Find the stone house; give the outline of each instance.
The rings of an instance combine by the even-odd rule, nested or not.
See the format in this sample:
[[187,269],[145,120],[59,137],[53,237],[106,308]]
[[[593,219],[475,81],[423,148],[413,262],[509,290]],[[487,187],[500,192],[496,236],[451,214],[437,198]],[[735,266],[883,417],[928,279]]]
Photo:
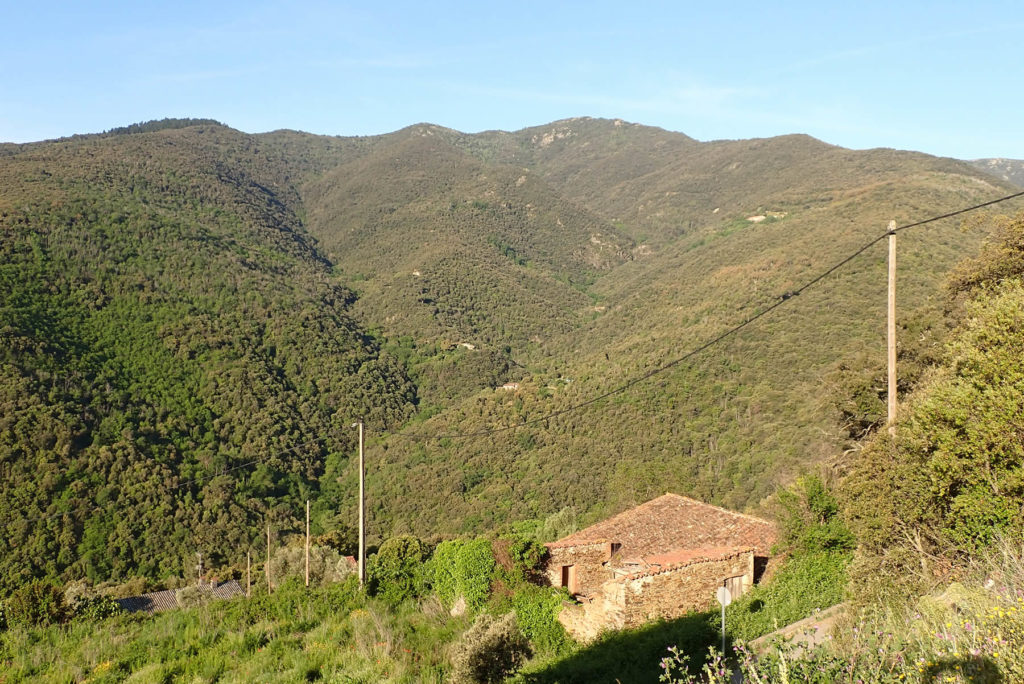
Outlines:
[[637,626],[655,618],[677,618],[692,610],[705,610],[715,603],[716,588],[726,586],[735,598],[749,589],[762,573],[777,532],[773,523],[673,494],[664,495],[547,545],[549,553],[545,576],[553,586],[567,588],[580,604],[565,606],[558,619],[578,639],[589,640],[603,630]]

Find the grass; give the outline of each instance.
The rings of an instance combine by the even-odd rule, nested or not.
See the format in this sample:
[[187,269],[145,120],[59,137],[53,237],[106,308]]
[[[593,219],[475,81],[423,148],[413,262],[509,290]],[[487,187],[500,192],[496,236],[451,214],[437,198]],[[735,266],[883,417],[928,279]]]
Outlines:
[[76,622],[66,626],[41,629],[13,629],[0,636],[0,682],[204,682],[443,682],[447,670],[446,645],[465,629],[465,619],[451,617],[434,602],[407,604],[394,610],[359,594],[352,581],[308,592],[296,582],[284,587],[273,596],[217,602],[187,610],[171,611],[151,616],[123,615],[100,622]]
[[1024,545],[1003,538],[983,552],[969,568],[962,570],[961,581],[951,582],[923,596],[876,602],[839,624],[828,641],[809,649],[786,643],[775,643],[756,660],[744,645],[738,645],[731,665],[712,650],[709,661],[713,666],[696,675],[673,667],[686,661],[686,649],[679,655],[665,652],[666,669],[675,673],[663,681],[675,683],[727,684],[731,669],[741,669],[746,681],[770,684],[789,682],[856,684],[893,684],[901,682],[987,684],[1024,681]]

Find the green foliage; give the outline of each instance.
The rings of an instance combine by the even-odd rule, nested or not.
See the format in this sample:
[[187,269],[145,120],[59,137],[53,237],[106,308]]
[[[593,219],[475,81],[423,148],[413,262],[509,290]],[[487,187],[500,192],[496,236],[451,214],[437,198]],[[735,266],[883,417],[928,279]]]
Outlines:
[[184,608],[191,608],[205,604],[212,599],[208,592],[204,592],[198,587],[194,585],[189,585],[175,590],[175,598],[178,605]]
[[452,650],[452,681],[458,684],[498,684],[516,671],[530,654],[529,644],[518,628],[515,613],[509,613],[499,618],[483,613],[477,617]]
[[[65,587],[63,591],[64,603],[70,615],[76,620],[97,621],[123,613],[120,605],[109,596],[101,594],[86,582],[80,581],[71,583]],[[131,595],[131,592],[119,595]]]
[[[310,547],[309,558],[309,575],[311,585],[321,585],[341,581],[353,571],[346,559],[334,548],[317,544]],[[271,574],[275,583],[283,581],[289,577],[305,578],[305,546],[292,545],[277,549],[271,559]]]
[[370,557],[367,570],[367,579],[370,592],[390,604],[394,605],[421,594],[425,570],[424,562],[427,556],[427,549],[423,542],[413,536],[398,536],[386,540],[380,547],[377,553]]
[[492,546],[500,546],[510,562],[506,569],[502,564],[503,578],[507,583],[512,583],[536,580],[539,576],[547,556],[547,548],[540,543],[527,537],[515,534],[501,536]]
[[358,532],[356,528],[348,525],[343,525],[315,537],[313,541],[315,545],[325,547],[332,549],[342,556],[348,555],[355,556],[358,552]]
[[[928,573],[934,558],[974,554],[1001,532],[1019,534],[1024,528],[1024,515],[1019,503],[1024,497],[1024,440],[1019,429],[1019,416],[1024,414],[1024,373],[1019,362],[1024,355],[1024,283],[1015,274],[1024,260],[1019,236],[1024,233],[1024,215],[1003,226],[1004,242],[989,246],[980,259],[961,270],[953,282],[953,291],[963,298],[963,313],[953,312],[957,325],[951,334],[940,364],[901,409],[902,417],[894,441],[879,437],[860,453],[843,485],[847,515],[865,551],[878,562],[875,573],[867,565],[860,575],[868,579],[883,567],[903,574]],[[899,570],[892,564],[895,559],[906,560]]]
[[249,600],[212,601],[202,606],[147,615],[124,615],[100,621],[77,619],[65,625],[29,629],[16,625],[0,635],[0,661],[6,681],[211,681],[296,681],[431,682],[439,684],[450,680],[446,648],[466,627],[465,621],[450,618],[444,611],[425,611],[410,603],[395,609],[366,596],[354,579],[320,588],[307,589],[299,582],[287,581],[271,595],[259,593]]
[[106,131],[104,135],[120,135],[155,132],[165,130],[170,130],[195,126],[224,126],[219,122],[212,119],[182,118],[164,118],[164,119],[141,122],[122,127],[116,127]]
[[[918,597],[904,594],[898,599],[840,620],[829,637],[813,646],[795,641],[769,643],[756,658],[743,643],[736,646],[733,660],[746,681],[774,684],[805,682],[820,684],[893,684],[910,681],[933,682],[972,682],[988,684],[1022,681],[1024,674],[1024,562],[1019,539],[1000,538],[995,545],[976,558],[980,566],[963,575],[967,584],[953,583]],[[662,681],[694,681],[683,676]],[[1000,577],[993,587],[992,576]]]
[[464,542],[455,558],[454,572],[457,584],[457,590],[460,596],[464,597],[468,606],[474,609],[482,607],[487,601],[490,595],[492,579],[496,565],[490,542],[487,538],[476,538]]
[[818,475],[810,475],[799,478],[794,485],[779,492],[778,502],[783,514],[776,516],[781,534],[780,542],[787,550],[808,553],[828,551],[848,551],[853,549],[855,541],[852,534],[839,514],[840,504],[835,494]]
[[[93,136],[6,147],[0,166],[0,454],[6,469],[0,487],[0,594],[38,577],[109,579],[182,575],[198,546],[215,567],[237,571],[268,520],[284,538],[302,529],[302,502],[314,501],[314,535],[352,522],[354,434],[338,428],[363,415],[380,454],[368,482],[384,504],[372,517],[371,537],[403,529],[422,536],[476,534],[569,508],[581,523],[672,489],[737,509],[765,499],[779,479],[849,444],[821,387],[842,363],[862,380],[876,335],[874,302],[882,264],[870,254],[703,356],[613,398],[516,430],[458,442],[458,468],[452,442],[422,438],[518,425],[583,402],[710,339],[876,233],[884,218],[936,213],[999,193],[998,183],[955,161],[888,151],[849,152],[798,136],[765,141],[702,143],[663,131],[585,119],[504,135],[464,135],[430,126],[365,138],[318,137],[290,131],[250,136],[204,120],[167,120]],[[981,239],[941,223],[901,263],[901,311],[927,301],[943,271]],[[728,233],[729,224],[772,210],[787,217]],[[976,519],[984,513],[969,496],[960,503],[960,519]],[[878,407],[866,402],[853,412],[870,426]],[[523,383],[516,393],[493,390],[509,378]]]
[[517,588],[511,599],[511,605],[515,613],[519,627],[537,652],[546,656],[567,654],[573,649],[573,642],[557,618],[564,602],[569,598],[566,590],[526,583]]
[[429,565],[432,575],[432,587],[437,596],[445,606],[450,608],[460,594],[459,583],[459,577],[456,571],[456,559],[464,543],[464,540],[447,540],[439,544],[434,550]]
[[82,600],[70,607],[75,618],[87,621],[97,621],[113,617],[122,614],[123,610],[120,605],[115,600],[108,597],[98,596]]
[[489,598],[493,579],[497,567],[490,540],[482,537],[468,540],[451,540],[443,542],[437,546],[432,557],[430,566],[434,590],[444,605],[451,607],[454,602],[461,597],[469,608],[475,610],[483,606]]
[[673,620],[654,621],[638,628],[604,632],[593,642],[579,646],[556,658],[536,661],[525,667],[520,679],[531,684],[562,684],[568,682],[598,682],[612,684],[617,681],[641,684],[658,682],[663,670],[658,666],[667,648],[673,645],[694,658],[694,667],[700,668],[709,645],[721,641],[718,629],[712,625],[717,611],[690,614]]
[[828,608],[843,601],[847,583],[847,571],[852,555],[847,553],[817,551],[791,556],[769,581],[755,586],[728,606],[726,610],[727,633],[736,640],[750,640],[812,615],[816,610]]
[[63,591],[52,582],[41,580],[26,583],[13,592],[5,602],[5,616],[10,625],[33,626],[43,626],[65,622],[71,617],[70,612],[64,601]]
[[416,393],[403,371],[349,315],[353,298],[302,229],[298,197],[281,166],[254,149],[248,136],[208,123],[183,128],[165,123],[135,134],[71,139],[6,156],[0,164],[0,405],[0,459],[10,465],[0,482],[0,528],[0,594],[36,577],[118,579],[138,574],[158,578],[181,573],[198,545],[214,565],[240,565],[266,520],[278,530],[298,530],[303,499],[339,498],[354,438],[336,430],[338,416],[364,416],[376,426],[401,423],[412,413]]

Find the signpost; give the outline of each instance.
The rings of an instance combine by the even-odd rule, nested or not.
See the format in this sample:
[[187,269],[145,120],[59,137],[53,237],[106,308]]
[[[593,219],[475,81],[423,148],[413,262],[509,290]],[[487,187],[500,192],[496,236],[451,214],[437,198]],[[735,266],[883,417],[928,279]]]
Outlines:
[[731,604],[732,598],[731,593],[727,587],[723,585],[717,589],[716,597],[722,608],[722,624],[721,628],[722,636],[722,654],[725,658],[726,642],[725,617],[725,607]]

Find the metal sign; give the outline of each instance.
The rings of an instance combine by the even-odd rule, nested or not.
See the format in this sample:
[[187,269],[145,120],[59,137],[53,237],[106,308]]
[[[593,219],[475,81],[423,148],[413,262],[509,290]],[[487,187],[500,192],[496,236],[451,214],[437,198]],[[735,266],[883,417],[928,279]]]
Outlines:
[[732,599],[731,592],[727,587],[723,585],[717,589],[716,597],[721,606],[721,621],[722,651],[724,657],[726,650],[725,608],[731,603]]

